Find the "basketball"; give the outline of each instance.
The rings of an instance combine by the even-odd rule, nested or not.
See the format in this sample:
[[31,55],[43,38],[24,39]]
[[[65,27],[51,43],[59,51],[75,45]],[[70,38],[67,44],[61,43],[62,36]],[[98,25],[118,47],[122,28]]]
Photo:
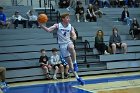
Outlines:
[[38,17],[38,22],[41,23],[46,23],[48,20],[48,16],[45,14],[40,14]]

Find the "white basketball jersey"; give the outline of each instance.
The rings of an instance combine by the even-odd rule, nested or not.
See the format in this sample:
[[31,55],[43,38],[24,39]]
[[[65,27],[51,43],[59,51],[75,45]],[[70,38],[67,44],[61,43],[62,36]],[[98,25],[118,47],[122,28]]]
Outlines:
[[70,25],[69,23],[67,27],[65,27],[61,24],[63,23],[59,23],[58,25],[58,29],[57,33],[58,37],[58,42],[59,44],[63,44],[71,42],[70,35],[70,33],[72,29],[71,23]]

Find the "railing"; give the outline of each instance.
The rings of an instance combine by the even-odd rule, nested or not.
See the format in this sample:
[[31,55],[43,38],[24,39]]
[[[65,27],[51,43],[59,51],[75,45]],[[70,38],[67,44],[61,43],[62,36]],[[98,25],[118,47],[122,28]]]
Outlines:
[[87,52],[88,52],[90,48],[90,44],[87,39],[86,41],[85,39],[84,46],[84,61],[87,65],[88,68],[89,66],[89,64],[87,62]]
[[50,1],[50,20],[52,20],[52,16],[53,6],[51,3],[51,0]]
[[57,24],[60,20],[60,13],[61,12],[57,11]]

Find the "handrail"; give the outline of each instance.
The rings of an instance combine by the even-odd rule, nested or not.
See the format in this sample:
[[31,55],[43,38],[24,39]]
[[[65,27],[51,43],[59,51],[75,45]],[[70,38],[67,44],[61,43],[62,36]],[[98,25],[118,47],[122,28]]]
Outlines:
[[85,40],[86,46],[87,46],[89,47],[85,47],[89,49],[90,48],[90,44],[88,40]]
[[57,24],[60,20],[60,13],[61,12],[57,11]]
[[90,48],[90,45],[88,41],[89,40],[85,40],[84,45],[84,55],[85,53],[84,58],[84,62],[87,63],[87,52]]
[[50,20],[52,20],[52,16],[53,6],[51,3],[51,0],[50,1]]

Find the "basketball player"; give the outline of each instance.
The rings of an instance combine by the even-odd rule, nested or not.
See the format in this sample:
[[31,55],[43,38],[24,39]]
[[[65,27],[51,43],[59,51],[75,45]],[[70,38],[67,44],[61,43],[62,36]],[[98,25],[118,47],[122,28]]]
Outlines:
[[76,40],[77,37],[74,29],[69,22],[70,22],[70,19],[69,14],[65,14],[67,13],[63,14],[62,13],[61,18],[62,22],[61,22],[57,24],[52,25],[54,26],[49,27],[49,28],[45,26],[40,23],[39,22],[41,29],[42,27],[45,31],[50,32],[51,32],[56,29],[57,29],[58,43],[60,48],[60,52],[63,57],[65,58],[66,62],[68,62],[69,66],[71,70],[75,76],[78,82],[82,85],[84,85],[84,80],[83,82],[82,78],[79,77],[77,73],[78,69],[77,63],[76,60],[76,54],[73,43],[70,38],[70,37],[74,40]]

